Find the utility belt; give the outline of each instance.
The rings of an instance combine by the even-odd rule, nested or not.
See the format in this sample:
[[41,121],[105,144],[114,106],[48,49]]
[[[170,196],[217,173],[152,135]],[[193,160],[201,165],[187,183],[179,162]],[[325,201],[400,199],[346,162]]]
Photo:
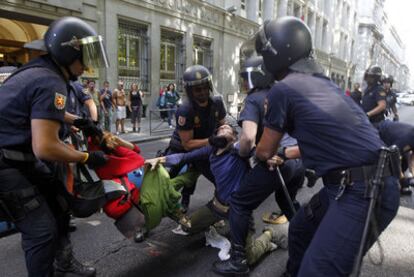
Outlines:
[[41,196],[37,188],[33,186],[34,187],[23,188],[25,189],[16,190],[8,192],[0,192],[0,221],[16,222],[24,218],[30,212],[38,208],[44,200]]
[[23,163],[21,162],[28,163],[32,163],[38,161],[38,160],[34,154],[30,153],[23,152],[15,150],[6,149],[4,148],[0,148],[0,169],[3,168],[13,167],[16,163]]
[[338,193],[335,199],[338,200],[343,194],[347,186],[352,186],[353,182],[361,181],[365,183],[366,187],[365,196],[367,198],[372,198],[373,186],[380,187],[384,184],[384,178],[390,176],[399,177],[401,172],[401,165],[400,154],[397,146],[393,145],[388,148],[384,147],[381,148],[378,164],[351,168],[343,170],[334,170],[330,172],[322,177],[325,184],[338,184],[340,185]]
[[[350,185],[354,182],[362,181],[364,182],[369,180],[375,173],[377,169],[377,165],[366,165],[368,166],[355,167],[342,170],[334,170],[329,172],[322,177],[324,184],[341,184]],[[384,169],[383,177],[386,177],[394,175],[392,172],[391,166],[387,165]],[[397,175],[398,176],[399,172]]]

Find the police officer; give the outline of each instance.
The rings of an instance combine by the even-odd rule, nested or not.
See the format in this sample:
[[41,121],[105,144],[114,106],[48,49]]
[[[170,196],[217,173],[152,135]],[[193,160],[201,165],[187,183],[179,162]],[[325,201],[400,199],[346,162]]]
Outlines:
[[[256,36],[256,49],[263,57],[266,69],[272,73],[279,82],[274,85],[267,96],[267,109],[263,134],[256,150],[256,157],[264,162],[275,154],[283,134],[287,132],[298,140],[304,166],[315,170],[317,175],[322,176],[329,203],[326,213],[316,228],[306,228],[307,224],[303,222],[304,208],[300,209],[290,223],[289,232],[289,257],[295,256],[302,258],[297,264],[299,268],[290,268],[289,272],[294,276],[346,276],[350,274],[360,245],[364,223],[368,210],[369,200],[363,196],[366,189],[365,176],[370,179],[376,170],[376,166],[383,143],[363,112],[350,97],[346,97],[338,87],[322,74],[323,70],[312,57],[312,38],[309,28],[299,19],[292,17],[283,17],[264,24]],[[399,205],[399,196],[396,177],[391,176],[388,166],[383,178],[384,184],[381,194],[382,201],[378,208],[378,232],[382,232],[395,216]],[[348,168],[352,186],[341,185],[337,173]],[[242,264],[244,260],[238,260],[232,255],[230,262],[234,264]],[[231,203],[230,218],[237,212]],[[299,234],[304,234],[312,239],[305,241]],[[230,221],[232,231],[235,225]]]
[[[225,123],[226,110],[221,97],[212,96],[213,90],[211,75],[206,67],[199,65],[195,65],[187,68],[183,76],[183,80],[188,100],[179,107],[176,113],[176,127],[170,141],[168,154],[185,152],[200,148],[209,144],[209,138],[214,134],[214,130],[219,126]],[[197,170],[214,183],[214,178],[211,173],[209,165],[204,162],[194,164]],[[190,196],[195,190],[195,185],[191,188],[184,188],[182,192],[182,205],[185,211],[189,204]],[[170,175],[174,176],[178,173],[178,169],[171,171]]]
[[[413,154],[414,146],[414,126],[405,123],[397,122],[393,122],[386,120],[379,124],[378,128],[381,139],[388,145],[395,145],[398,147],[401,154],[401,164],[402,172],[404,172],[407,170],[412,171]],[[403,195],[411,195],[412,193],[410,186],[410,178],[405,178],[401,172],[400,186],[401,184],[400,193]]]
[[[294,214],[282,188],[280,186],[280,180],[276,170],[270,170],[267,164],[263,163],[259,163],[252,168],[243,179],[239,188],[232,196],[231,204],[238,210],[237,217],[233,215],[233,222],[232,235],[234,239],[232,247],[234,255],[239,255],[243,256],[244,249],[240,241],[244,242],[248,234],[252,211],[258,207],[271,193],[275,192],[276,201],[284,214],[288,219],[292,218]],[[240,77],[240,87],[242,93],[248,93],[238,120],[239,124],[242,128],[240,139],[240,155],[243,157],[249,157],[252,150],[258,142],[263,132],[263,123],[265,111],[265,102],[266,96],[270,88],[274,83],[274,77],[264,69],[263,57],[254,55],[254,54],[241,62]],[[304,176],[304,169],[300,159],[287,159],[286,154],[291,158],[296,158],[300,154],[298,149],[296,140],[286,135],[281,146],[279,154],[286,160],[280,169],[282,176],[289,190],[290,198],[294,198],[299,187],[303,184]],[[248,271],[247,265],[243,266],[238,266],[229,262],[227,263],[217,263],[213,269],[218,273],[226,274],[236,272],[240,273]],[[300,205],[295,201],[296,209]],[[246,52],[251,53],[247,48]],[[248,45],[249,41],[244,44]],[[295,153],[296,156],[291,155]]]
[[353,86],[354,89],[353,90],[350,95],[353,100],[359,105],[361,105],[362,95],[362,93],[360,89],[360,85],[359,83],[355,83]]
[[396,106],[397,100],[397,95],[395,91],[392,87],[394,80],[392,75],[385,75],[383,78],[382,82],[386,96],[386,116],[390,118],[392,117],[394,121],[398,121],[399,119],[398,111]]
[[373,124],[375,125],[385,119],[386,101],[386,94],[381,84],[382,70],[379,66],[373,65],[367,69],[364,75],[364,79],[367,83],[367,87],[364,92],[362,99],[362,108]]
[[[253,55],[245,61],[240,71],[241,85],[241,91],[248,94],[245,100],[244,105],[239,117],[238,122],[242,129],[240,140],[240,152],[241,156],[248,156],[257,143],[258,143],[263,132],[264,108],[264,104],[267,93],[274,82],[274,78],[265,70],[262,57]],[[299,159],[288,159],[281,168],[281,172],[284,179],[288,185],[292,199],[296,195],[297,189],[302,186],[304,177],[304,169]],[[268,172],[266,166],[259,165],[252,170],[246,179],[252,180],[264,180],[263,185],[267,188],[272,186],[266,182],[277,182],[279,178],[276,171]],[[284,214],[290,219],[293,215],[290,205],[284,194],[283,189],[275,192],[276,201]],[[300,150],[290,148],[292,147],[296,148],[297,141],[286,134],[280,147],[280,153],[283,158],[287,158],[285,154],[286,151],[290,153],[290,158],[292,158],[292,152],[296,150],[298,155]],[[253,200],[260,204],[262,201],[256,196]],[[263,197],[268,197],[268,191],[266,188]],[[247,204],[246,200],[242,200],[243,204]],[[245,185],[249,182],[245,180]],[[294,203],[299,206],[297,202]]]
[[[92,167],[97,167],[107,163],[103,152],[80,152],[67,147],[58,137],[59,130],[64,121],[68,80],[75,80],[88,67],[107,66],[107,59],[101,38],[90,26],[80,19],[72,17],[64,17],[52,23],[45,34],[44,39],[48,54],[31,61],[9,77],[0,89],[0,148],[1,152],[0,169],[0,219],[14,222],[17,228],[22,234],[22,246],[25,253],[28,276],[51,276],[54,271],[53,263],[56,256],[56,275],[71,273],[76,275],[91,276],[95,275],[95,269],[81,264],[73,256],[68,235],[69,216],[57,199],[62,185],[61,181],[55,177],[55,172],[51,170],[54,162],[78,162],[85,163]],[[75,119],[74,124],[78,126],[79,120]]]

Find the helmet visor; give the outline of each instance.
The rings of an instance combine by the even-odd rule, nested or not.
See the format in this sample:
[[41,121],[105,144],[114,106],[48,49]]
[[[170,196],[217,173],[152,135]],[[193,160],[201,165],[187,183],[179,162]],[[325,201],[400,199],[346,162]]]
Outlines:
[[211,79],[211,75],[208,76],[203,78],[191,81],[185,81],[185,86],[190,87],[205,85],[209,85],[207,86],[211,87],[212,80]]
[[253,89],[254,89],[260,80],[259,81],[260,76],[262,78],[265,76],[265,72],[263,71],[261,67],[248,67],[239,73],[239,82],[240,92],[243,93],[247,94]]
[[103,40],[102,36],[98,35],[99,36],[91,36],[80,39],[80,44],[82,47],[82,59],[85,66],[89,68],[109,68],[109,63],[108,58],[103,44]]

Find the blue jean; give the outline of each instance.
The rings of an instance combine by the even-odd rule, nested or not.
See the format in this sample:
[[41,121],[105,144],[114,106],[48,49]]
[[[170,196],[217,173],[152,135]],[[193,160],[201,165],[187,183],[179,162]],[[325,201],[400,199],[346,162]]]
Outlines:
[[[309,220],[303,207],[291,222],[289,229],[289,252],[288,271],[294,276],[349,276],[352,272],[354,264],[359,248],[369,204],[369,200],[364,197],[366,187],[364,182],[354,182],[352,186],[347,186],[345,191],[339,199],[334,200],[338,193],[339,185],[327,184],[320,192],[321,203],[319,213],[315,218]],[[396,215],[399,205],[399,192],[397,179],[393,177],[386,177],[377,219],[378,225],[378,232],[381,233],[389,224]],[[375,239],[371,233],[367,249],[371,246]]]
[[176,111],[176,110],[175,106],[168,106],[168,122],[169,126],[172,126],[172,119]]

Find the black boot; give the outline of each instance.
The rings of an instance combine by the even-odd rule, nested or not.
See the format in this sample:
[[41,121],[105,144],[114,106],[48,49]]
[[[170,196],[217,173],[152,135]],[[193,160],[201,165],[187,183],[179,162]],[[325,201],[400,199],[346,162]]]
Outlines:
[[55,264],[55,277],[66,276],[66,275],[75,276],[84,276],[91,277],[96,275],[96,269],[93,267],[85,265],[81,263],[73,256],[72,247],[67,245],[63,250],[58,250],[56,255]]
[[249,273],[249,269],[246,256],[245,249],[242,245],[233,244],[231,250],[231,256],[229,260],[223,261],[216,261],[213,265],[213,271],[218,274],[226,276],[241,275],[246,275]]

